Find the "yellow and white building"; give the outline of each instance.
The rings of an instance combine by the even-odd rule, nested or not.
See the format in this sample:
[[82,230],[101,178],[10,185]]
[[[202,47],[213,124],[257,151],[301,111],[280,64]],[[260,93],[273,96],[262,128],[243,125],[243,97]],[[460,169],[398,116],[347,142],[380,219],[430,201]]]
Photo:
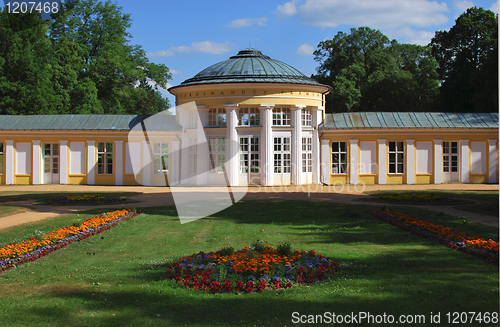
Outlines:
[[284,185],[352,183],[383,184],[425,184],[454,182],[469,183],[498,183],[498,114],[406,113],[358,113],[324,114],[325,95],[332,89],[307,77],[294,68],[271,58],[254,49],[245,49],[229,59],[211,66],[179,85],[168,89],[176,98],[177,115],[78,115],[0,116],[0,184],[44,184],[48,183],[114,185],[210,185],[214,184],[243,185]]

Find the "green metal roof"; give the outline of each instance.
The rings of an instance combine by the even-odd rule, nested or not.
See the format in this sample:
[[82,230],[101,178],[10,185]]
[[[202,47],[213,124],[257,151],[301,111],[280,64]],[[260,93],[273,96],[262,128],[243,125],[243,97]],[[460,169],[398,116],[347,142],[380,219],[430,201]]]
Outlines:
[[306,76],[296,69],[280,61],[272,59],[268,56],[262,54],[261,51],[252,48],[248,48],[241,51],[236,55],[227,60],[215,64],[203,70],[191,78],[181,83],[181,85],[172,87],[171,89],[182,86],[205,84],[230,83],[286,83],[316,85],[330,88]]
[[476,128],[494,128],[499,129],[499,117],[498,113],[450,113],[428,112],[356,112],[352,113],[342,113],[326,114],[322,127],[326,129],[378,129],[387,128],[391,129],[398,128],[461,128],[467,129]]
[[153,115],[97,115],[90,114],[86,115],[0,115],[0,130],[105,130],[128,131],[141,122],[145,122],[145,129],[149,131],[176,131],[183,130],[176,120],[176,116],[170,115],[154,115],[155,119],[146,119]]

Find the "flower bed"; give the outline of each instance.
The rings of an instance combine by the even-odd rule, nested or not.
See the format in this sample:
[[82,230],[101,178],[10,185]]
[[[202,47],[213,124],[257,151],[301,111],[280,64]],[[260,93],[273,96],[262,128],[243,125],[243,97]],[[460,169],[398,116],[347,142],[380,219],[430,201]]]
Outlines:
[[323,280],[339,270],[337,263],[329,258],[316,254],[315,250],[305,251],[296,251],[285,256],[270,246],[265,246],[260,251],[248,246],[225,256],[221,251],[206,253],[202,252],[181,258],[178,262],[172,263],[166,273],[168,278],[187,288],[214,293],[227,292],[242,292],[246,293],[255,292],[261,292],[272,289],[289,288],[296,284],[312,284]]
[[404,214],[389,210],[376,210],[366,212],[376,217],[413,234],[437,241],[442,244],[446,245],[451,248],[498,263],[499,253],[499,243],[490,239],[486,240],[469,233],[465,233],[440,225],[419,219],[410,215]]
[[14,243],[0,248],[0,271],[4,271],[14,266],[27,262],[33,261],[39,258],[65,246],[75,241],[79,241],[96,234],[100,234],[103,231],[108,230],[122,221],[128,220],[139,214],[130,209],[122,209],[85,220],[78,226],[69,226],[58,229],[37,238],[33,237],[18,243]]
[[57,198],[44,200],[45,203],[50,204],[95,204],[110,203],[124,201],[124,199],[119,197],[109,198],[103,196],[93,195],[83,195],[81,196],[65,196],[61,198]]
[[378,198],[384,200],[394,202],[420,203],[430,203],[428,204],[437,203],[455,203],[456,200],[444,197],[438,195],[428,194],[419,195],[413,194],[395,194],[397,195],[391,194],[393,195],[379,195]]

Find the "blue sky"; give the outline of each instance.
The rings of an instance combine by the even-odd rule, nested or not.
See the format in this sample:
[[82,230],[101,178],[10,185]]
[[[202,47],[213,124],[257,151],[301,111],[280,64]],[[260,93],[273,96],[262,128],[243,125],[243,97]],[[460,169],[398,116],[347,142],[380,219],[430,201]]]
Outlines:
[[[415,0],[293,0],[239,1],[215,0],[211,1],[119,0],[118,5],[122,7],[122,12],[131,14],[132,25],[129,31],[133,37],[131,44],[140,44],[147,53],[151,62],[164,64],[171,69],[173,79],[168,84],[177,85],[210,65],[229,58],[240,50],[250,46],[259,50],[270,57],[284,62],[298,69],[308,76],[315,72],[317,65],[312,52],[320,41],[334,37],[339,31],[348,32],[353,27],[367,26],[373,29],[379,29],[388,37],[402,43],[428,44],[436,31],[449,29],[455,24],[455,19],[469,7],[476,6],[491,10],[498,14],[498,0],[447,0],[443,1]],[[174,106],[174,97],[169,95],[170,102]]]

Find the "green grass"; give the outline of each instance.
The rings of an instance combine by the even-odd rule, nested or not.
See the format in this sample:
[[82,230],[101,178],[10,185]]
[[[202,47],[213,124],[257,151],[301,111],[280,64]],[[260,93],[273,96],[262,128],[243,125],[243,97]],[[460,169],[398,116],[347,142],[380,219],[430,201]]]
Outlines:
[[40,192],[26,191],[4,191],[0,193],[0,203],[19,201],[33,200],[37,200],[41,202],[48,199],[59,198],[70,195],[76,196],[77,195],[99,195],[107,197],[129,197],[140,194],[142,193],[137,192],[65,192],[49,191],[45,192],[41,191]]
[[[395,315],[424,314],[428,325],[430,313],[441,313],[441,325],[447,312],[498,312],[499,302],[498,267],[494,265],[400,230],[365,213],[370,206],[354,206],[296,201],[239,202],[211,217],[180,225],[174,207],[150,208],[137,217],[101,234],[73,244],[48,256],[0,275],[0,326],[291,326],[293,312],[310,315],[332,312],[345,315],[361,312]],[[165,274],[168,264],[182,256],[202,251],[218,250],[225,244],[233,244],[237,249],[250,244],[257,239],[263,239],[273,246],[285,240],[291,242],[294,249],[314,250],[337,261],[341,269],[331,280],[308,287],[294,287],[288,290],[245,295],[225,294],[215,295],[184,289],[167,280]],[[76,219],[82,219],[90,216],[80,213],[0,232],[0,244],[9,239],[20,239],[40,231],[46,232],[56,228],[69,225]],[[453,224],[457,218],[404,207],[400,208],[430,221]],[[498,241],[498,229],[474,223],[463,225],[456,221],[462,231],[472,231],[480,236],[490,235]],[[499,324],[472,324],[466,326],[495,326]]]
[[11,206],[0,206],[0,217],[2,217],[25,211],[29,211],[29,209],[23,207]]

